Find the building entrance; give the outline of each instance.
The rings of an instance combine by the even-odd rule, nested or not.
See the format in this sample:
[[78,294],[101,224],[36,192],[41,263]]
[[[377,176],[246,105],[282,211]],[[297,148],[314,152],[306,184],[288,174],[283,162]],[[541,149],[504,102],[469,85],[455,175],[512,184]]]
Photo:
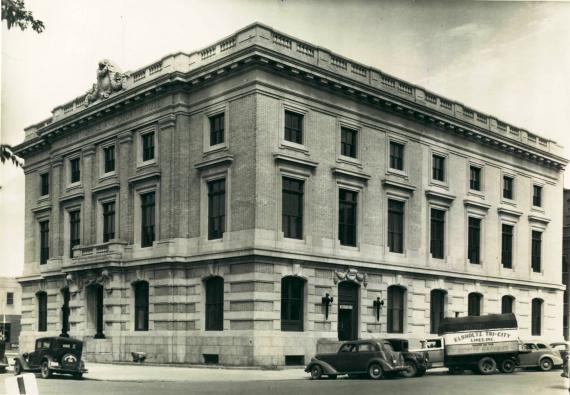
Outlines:
[[358,302],[358,297],[359,285],[352,282],[345,281],[338,284],[338,337],[340,341],[350,340],[354,340],[358,338],[358,313],[359,309]]

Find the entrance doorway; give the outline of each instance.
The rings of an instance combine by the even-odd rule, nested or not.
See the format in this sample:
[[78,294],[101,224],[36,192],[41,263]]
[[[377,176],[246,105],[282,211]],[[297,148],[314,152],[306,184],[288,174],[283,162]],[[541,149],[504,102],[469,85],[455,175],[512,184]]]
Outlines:
[[358,338],[358,317],[359,307],[358,303],[359,285],[352,282],[347,281],[339,283],[338,288],[339,301],[338,302],[338,335],[339,341],[354,340]]
[[104,290],[102,285],[98,284],[93,284],[87,287],[87,323],[89,331],[95,331],[94,339],[102,339],[106,337],[103,332],[104,324],[103,318],[104,306]]

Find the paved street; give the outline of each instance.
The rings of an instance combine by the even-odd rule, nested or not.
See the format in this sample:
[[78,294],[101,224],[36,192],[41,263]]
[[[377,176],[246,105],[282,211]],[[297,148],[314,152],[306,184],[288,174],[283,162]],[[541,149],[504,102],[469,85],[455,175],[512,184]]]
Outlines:
[[[321,394],[332,395],[349,393],[357,390],[363,394],[379,393],[425,395],[459,394],[472,395],[486,393],[495,395],[510,394],[568,394],[568,381],[562,378],[559,370],[546,373],[531,371],[518,372],[513,375],[500,375],[484,376],[473,374],[452,376],[442,372],[431,373],[422,378],[406,379],[397,378],[378,381],[341,378],[334,380],[311,381],[301,369],[271,370],[192,368],[90,364],[90,372],[81,382],[62,376],[46,380],[38,379],[38,384],[41,395],[57,394],[142,394],[249,394],[253,395],[306,394],[316,395]],[[10,377],[10,373],[0,375],[0,393],[4,392],[4,378]]]

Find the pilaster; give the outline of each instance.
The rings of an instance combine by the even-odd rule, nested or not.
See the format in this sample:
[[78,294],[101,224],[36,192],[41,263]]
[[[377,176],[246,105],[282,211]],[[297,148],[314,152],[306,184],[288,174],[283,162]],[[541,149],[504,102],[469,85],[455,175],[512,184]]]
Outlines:
[[82,216],[83,232],[81,242],[82,245],[90,245],[96,242],[95,226],[93,221],[94,217],[92,194],[90,192],[97,177],[94,164],[96,147],[92,145],[84,148],[82,153],[83,159],[83,169],[84,175],[82,178],[82,183],[84,187],[84,190],[88,192],[84,196]]
[[119,198],[116,204],[119,215],[119,220],[118,239],[124,241],[130,242],[133,240],[132,221],[131,219],[133,216],[132,204],[129,204],[131,197],[128,180],[133,174],[135,165],[133,155],[133,131],[123,131],[118,136],[119,147],[117,160],[118,166],[118,175],[120,186]]

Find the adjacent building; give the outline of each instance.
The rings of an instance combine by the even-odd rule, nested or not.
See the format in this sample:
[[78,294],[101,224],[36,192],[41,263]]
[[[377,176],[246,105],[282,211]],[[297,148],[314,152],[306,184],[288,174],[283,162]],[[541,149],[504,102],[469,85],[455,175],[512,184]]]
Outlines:
[[124,74],[110,61],[99,62],[96,85],[86,94],[55,108],[50,118],[26,129],[26,139],[16,150],[26,161],[26,250],[24,270],[21,343],[29,344],[39,335],[63,334],[83,339],[88,360],[128,360],[132,351],[147,352],[149,361],[181,363],[219,363],[231,365],[277,365],[302,363],[315,352],[317,340],[383,336],[425,336],[435,332],[442,317],[514,311],[523,337],[561,338],[563,287],[560,268],[562,245],[562,172],[566,164],[561,147],[552,141],[322,48],[255,23],[200,51],[170,55],[138,70]]
[[21,287],[16,278],[0,277],[0,338],[4,339],[7,349],[11,349],[17,347],[20,334],[21,306]]

